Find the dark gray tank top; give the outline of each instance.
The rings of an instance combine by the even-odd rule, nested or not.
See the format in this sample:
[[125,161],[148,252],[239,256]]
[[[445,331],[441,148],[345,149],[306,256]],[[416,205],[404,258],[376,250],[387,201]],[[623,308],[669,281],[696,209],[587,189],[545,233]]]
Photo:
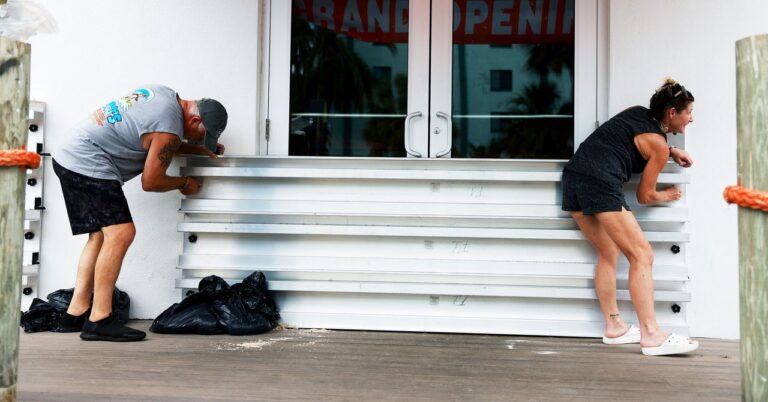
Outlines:
[[647,164],[647,160],[643,158],[634,143],[634,137],[639,134],[650,133],[657,133],[667,139],[658,122],[652,118],[647,108],[640,106],[635,106],[622,111],[596,129],[579,147],[572,158],[565,166],[565,170],[575,172],[613,183],[623,183],[628,181],[633,173],[641,173]]

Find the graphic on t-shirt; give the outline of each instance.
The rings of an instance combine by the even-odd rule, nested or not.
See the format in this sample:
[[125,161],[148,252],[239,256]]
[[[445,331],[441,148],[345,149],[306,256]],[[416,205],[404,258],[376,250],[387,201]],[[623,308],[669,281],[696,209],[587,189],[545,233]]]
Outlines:
[[125,112],[132,107],[138,104],[148,102],[154,98],[154,94],[152,90],[147,88],[139,88],[131,93],[131,94],[111,102],[97,110],[91,116],[92,121],[100,126],[104,126],[105,122],[113,125],[123,120],[122,113],[120,112]]

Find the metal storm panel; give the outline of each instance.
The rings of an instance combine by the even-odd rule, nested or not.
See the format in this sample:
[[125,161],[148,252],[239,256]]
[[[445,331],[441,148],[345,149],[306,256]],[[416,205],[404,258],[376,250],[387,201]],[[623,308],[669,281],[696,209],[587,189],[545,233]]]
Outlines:
[[[180,211],[185,215],[178,230],[185,233],[184,251],[177,266],[184,273],[175,286],[183,290],[196,288],[198,280],[213,273],[235,283],[254,271],[263,271],[277,297],[286,326],[357,329],[588,336],[600,336],[603,323],[591,280],[595,254],[573,222],[559,207],[562,161],[388,158],[223,157],[217,160],[189,158],[181,174],[202,177],[204,182],[201,193],[183,200]],[[685,200],[658,207],[638,206],[633,195],[639,178],[634,178],[626,187],[627,198],[655,252],[654,282],[659,323],[683,334],[688,332],[685,316],[690,294],[685,287],[690,278],[685,258],[688,212]],[[617,277],[620,308],[627,317],[634,317],[627,287],[627,263],[622,259]],[[691,180],[672,165],[662,174],[659,182],[683,185]]]

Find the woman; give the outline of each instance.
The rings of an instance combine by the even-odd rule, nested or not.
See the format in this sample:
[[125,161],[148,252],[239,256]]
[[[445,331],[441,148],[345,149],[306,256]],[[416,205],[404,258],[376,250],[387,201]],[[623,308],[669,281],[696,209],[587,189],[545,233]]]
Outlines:
[[[671,133],[684,133],[686,125],[692,122],[693,95],[672,79],[667,79],[651,98],[649,109],[641,106],[631,107],[616,115],[593,132],[580,146],[563,171],[563,210],[569,211],[581,230],[596,250],[598,259],[595,274],[595,288],[606,324],[603,342],[609,344],[640,343],[644,355],[664,355],[690,352],[698,347],[698,342],[661,330],[656,320],[654,308],[652,272],[653,255],[652,249],[624,198],[622,191],[623,184],[629,180],[632,173],[643,173],[637,191],[637,201],[642,204],[653,204],[679,200],[682,194],[679,188],[669,186],[657,192],[657,178],[671,156],[679,166],[690,167],[693,161],[685,151],[668,145],[666,134]],[[616,299],[616,269],[620,251],[629,261],[629,285],[631,297],[639,322],[639,328],[627,324],[620,315]]]

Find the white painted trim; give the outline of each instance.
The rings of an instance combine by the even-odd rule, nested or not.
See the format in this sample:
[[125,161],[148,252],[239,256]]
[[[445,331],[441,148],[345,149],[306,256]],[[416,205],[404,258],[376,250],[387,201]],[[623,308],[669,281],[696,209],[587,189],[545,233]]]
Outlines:
[[413,118],[405,129],[404,141],[409,141],[409,147],[424,157],[429,156],[429,147],[428,138],[425,134],[429,127],[429,102],[430,72],[429,68],[430,58],[430,2],[421,0],[409,0],[409,8],[408,79],[408,89],[407,114],[420,112],[421,116]]
[[41,218],[41,212],[40,210],[30,209],[26,209],[24,213],[24,220],[27,221],[39,221]]
[[22,268],[22,274],[26,276],[33,277],[34,277],[38,276],[39,272],[40,266],[39,264],[32,264],[30,265],[24,265]]
[[598,83],[596,78],[598,73],[596,40],[598,36],[598,0],[579,0],[575,6],[575,52],[574,93],[574,152],[582,141],[596,128],[595,123],[597,119],[597,109]]
[[[609,30],[610,4],[610,0],[597,0],[597,40],[596,44],[597,58],[597,74],[596,78],[597,92],[597,122],[601,123],[608,120],[609,116],[610,77],[610,68],[609,55],[610,51],[609,42],[610,34]],[[589,133],[583,133],[580,140],[573,142],[577,147]]]
[[453,47],[453,0],[433,0],[431,20],[430,76],[431,82],[429,88],[430,97],[429,114],[429,124],[426,133],[429,139],[429,158],[441,157],[446,158],[451,158],[450,150],[452,141],[451,133],[452,125],[451,121],[453,89],[452,83],[453,77],[452,71],[453,63],[452,51]]
[[269,7],[269,51],[268,80],[269,84],[268,111],[267,115],[270,120],[270,139],[267,145],[267,155],[288,155],[289,139],[290,85],[290,57],[291,35],[291,9],[292,5],[291,1],[271,0]]
[[258,18],[261,25],[257,42],[258,71],[257,88],[257,95],[259,96],[258,109],[256,112],[256,121],[257,134],[256,149],[254,155],[267,155],[269,146],[266,135],[267,125],[267,120],[269,116],[270,92],[270,70],[271,18],[271,6],[272,0],[259,0],[261,5]]

